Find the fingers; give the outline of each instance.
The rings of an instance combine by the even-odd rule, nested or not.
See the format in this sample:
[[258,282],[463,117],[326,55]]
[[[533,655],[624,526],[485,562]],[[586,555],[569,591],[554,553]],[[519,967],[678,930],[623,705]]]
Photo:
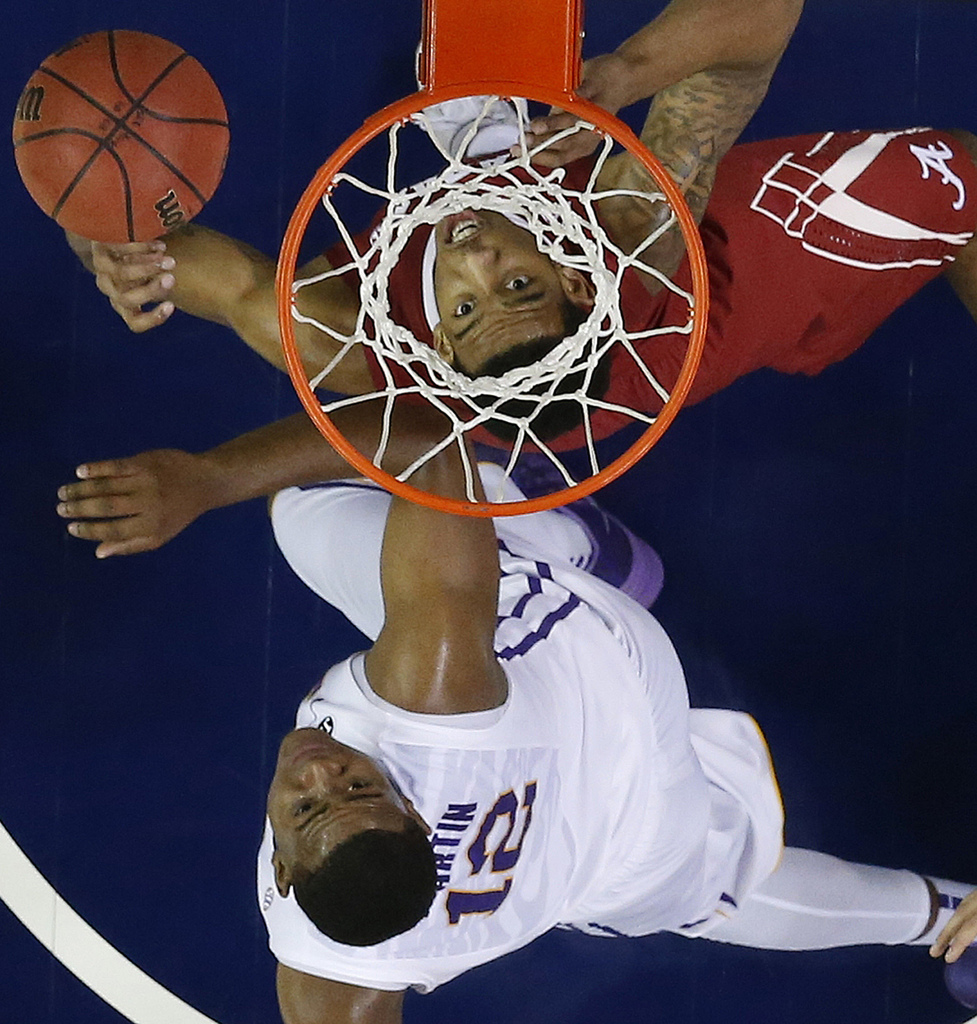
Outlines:
[[131,460],[121,459],[83,464],[75,470],[80,481],[59,487],[56,512],[61,518],[69,520],[67,530],[72,536],[97,543],[96,557],[101,558],[150,550],[160,545],[153,535],[154,520],[147,516],[147,485],[152,482],[142,469]]
[[[99,478],[115,478],[142,475],[145,471],[142,458],[123,458],[85,463],[78,466],[75,471],[77,477],[81,480],[93,480]],[[80,485],[70,484],[65,488],[72,488]]]
[[71,520],[82,519],[104,519],[136,515],[142,510],[138,497],[132,493],[119,493],[85,497],[71,496],[66,500],[60,501],[56,509],[58,515],[62,518]]
[[126,302],[112,301],[111,306],[120,316],[133,333],[143,333],[165,322],[172,314],[175,308],[173,303],[169,301],[164,301],[144,311],[141,303],[134,307]]
[[103,462],[84,464],[77,468],[76,475],[80,478],[79,482],[63,485],[58,491],[59,503],[56,510],[58,515],[66,519],[104,519],[137,515],[145,505],[147,484],[151,482],[139,466],[127,460],[112,460]]
[[[625,84],[631,73],[628,62],[618,54],[612,53],[592,58],[584,63],[582,80],[575,93],[580,97],[588,100],[615,115],[628,99]],[[593,153],[602,138],[596,133],[580,131],[543,149],[532,157],[533,163],[548,167],[562,166]],[[547,116],[533,119],[529,126],[525,144],[532,149],[558,133],[571,128],[578,120],[578,116],[554,108]],[[514,150],[511,155],[518,156],[519,152]]]
[[[577,131],[563,139],[546,146],[532,154],[532,162],[540,166],[549,167],[559,167],[590,154],[597,146],[601,137],[592,132]],[[573,127],[578,121],[577,116],[561,111],[553,111],[547,116],[533,119],[528,125],[523,146],[532,152],[559,133]],[[511,154],[517,157],[523,147],[513,147]]]
[[969,945],[977,939],[977,890],[965,898],[928,951],[932,957],[944,956],[948,963],[955,962]]
[[563,111],[553,110],[548,115],[532,119],[528,126],[528,132],[535,137],[544,137],[573,127],[578,120],[577,116]]
[[77,480],[58,489],[57,515],[69,521],[67,529],[72,536],[97,543],[96,555],[100,558],[153,550],[165,544],[207,509],[206,489],[201,482],[199,457],[174,449],[160,449],[121,459],[84,463],[76,468]]
[[73,537],[98,543],[94,553],[99,559],[119,555],[132,554],[152,550],[161,544],[147,528],[142,515],[129,518],[99,521],[77,521],[69,523],[67,530]]
[[935,957],[944,956],[947,963],[954,963],[962,954],[977,938],[977,921],[972,921],[968,925],[953,932],[949,931],[949,925],[941,934],[930,950],[930,955]]
[[546,139],[526,139],[532,155],[530,160],[536,166],[553,168],[565,166],[592,153],[597,147],[600,141],[600,137],[591,132],[580,132],[569,138],[549,145],[537,152],[532,152],[533,148]]
[[113,501],[107,499],[78,502],[63,502],[58,505],[57,512],[63,518],[71,519],[67,526],[67,532],[73,537],[97,543],[95,554],[97,558],[136,553],[155,549],[163,543],[155,529],[155,520],[134,504],[123,500]]
[[175,277],[171,272],[176,267],[176,261],[165,253],[165,244],[160,242],[116,244],[92,243],[92,258],[97,288],[108,297],[113,308],[133,332],[140,333],[157,326],[169,318],[175,307],[168,297],[175,283]]

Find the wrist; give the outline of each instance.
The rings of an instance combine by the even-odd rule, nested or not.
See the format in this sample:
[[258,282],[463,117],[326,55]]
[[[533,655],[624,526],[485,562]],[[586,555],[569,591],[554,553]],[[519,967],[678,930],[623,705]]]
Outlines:
[[194,482],[193,493],[197,503],[196,515],[238,503],[256,495],[246,493],[245,485],[249,476],[246,466],[237,471],[232,461],[224,457],[222,450],[225,446],[219,447],[202,453],[190,454],[191,468],[189,475]]
[[94,273],[94,268],[91,241],[81,236],[69,231],[65,230],[65,237],[69,246],[78,258],[87,271]]

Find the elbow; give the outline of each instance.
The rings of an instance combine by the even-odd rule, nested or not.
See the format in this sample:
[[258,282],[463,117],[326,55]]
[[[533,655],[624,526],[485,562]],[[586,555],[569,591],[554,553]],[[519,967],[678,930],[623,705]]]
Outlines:
[[727,22],[730,27],[736,26],[728,36],[726,59],[719,61],[728,68],[742,70],[751,69],[763,70],[772,73],[790,41],[803,9],[803,0],[756,0],[748,4],[738,3],[740,18]]
[[791,38],[800,18],[804,4],[804,0],[771,0],[768,7],[770,21],[769,26],[769,59],[776,61],[783,53]]

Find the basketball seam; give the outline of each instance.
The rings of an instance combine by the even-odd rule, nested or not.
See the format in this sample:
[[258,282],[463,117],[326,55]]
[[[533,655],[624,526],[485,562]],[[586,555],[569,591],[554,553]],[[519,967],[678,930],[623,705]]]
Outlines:
[[141,104],[141,109],[148,115],[154,119],[168,123],[181,124],[188,124],[211,125],[216,127],[229,128],[229,123],[225,120],[206,118],[187,118],[168,115],[161,113]]
[[87,129],[72,127],[63,127],[44,130],[14,141],[14,149],[19,148],[27,143],[62,134],[75,134],[90,138],[96,142],[100,141],[102,137]]
[[72,182],[67,186],[52,211],[51,216],[56,219],[68,198],[86,174],[97,157],[103,152],[111,156],[119,166],[123,181],[126,211],[127,234],[130,241],[134,240],[134,231],[131,194],[131,187],[124,162],[114,150],[100,145],[79,170]]
[[224,127],[228,127],[227,120],[200,118],[177,118],[168,116],[152,110],[144,105],[144,101],[151,93],[171,72],[177,66],[190,56],[186,51],[182,51],[157,77],[137,100],[124,82],[118,65],[115,44],[115,30],[108,30],[107,35],[112,72],[117,86],[124,96],[135,106],[139,106],[149,114],[157,119],[177,123],[192,123],[211,124]]
[[[113,148],[113,141],[117,135],[124,133],[140,144],[161,164],[189,189],[202,205],[208,200],[199,188],[177,167],[127,122],[136,109],[146,110],[142,103],[178,65],[190,56],[183,50],[160,72],[138,98],[123,83],[118,65],[114,31],[110,30],[106,34],[111,69],[117,87],[131,105],[122,117],[109,110],[83,89],[45,64],[39,70],[72,91],[108,119],[114,126],[99,142],[95,150],[61,194],[51,214],[55,219],[67,201],[102,152],[108,153],[117,161],[123,176],[128,240],[134,239],[131,187],[125,165]],[[203,119],[173,119],[173,123],[208,123],[227,128],[226,122]],[[152,111],[145,111],[158,120],[168,120]]]

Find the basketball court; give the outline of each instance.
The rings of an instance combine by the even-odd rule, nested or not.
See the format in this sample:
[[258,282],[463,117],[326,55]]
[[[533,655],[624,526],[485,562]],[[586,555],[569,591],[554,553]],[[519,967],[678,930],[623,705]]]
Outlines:
[[[302,587],[275,551],[261,502],[210,514],[157,553],[97,562],[90,545],[67,537],[53,506],[77,463],[167,446],[200,450],[299,408],[291,384],[224,330],[180,316],[149,335],[130,335],[21,185],[11,158],[2,167],[6,217],[0,435],[4,460],[0,749],[0,895],[59,943],[55,957],[0,905],[0,1021],[55,1023],[253,1024],[278,1020],[271,958],[255,898],[254,861],[275,750],[299,701],[326,667],[364,644],[355,631]],[[667,584],[655,609],[684,661],[694,703],[747,709],[765,728],[785,799],[788,842],[851,859],[977,881],[977,630],[977,467],[977,328],[941,280],[900,309],[856,355],[809,381],[762,372],[683,412],[642,463],[601,491],[601,501],[661,551]],[[231,123],[231,151],[224,180],[200,221],[275,252],[297,199],[324,158],[371,113],[411,92],[421,1],[308,0],[228,7],[200,2],[100,4],[56,0],[7,29],[2,91],[12,115],[22,85],[42,58],[81,33],[109,27],[141,29],[179,42],[220,84]],[[621,943],[559,932],[406,1005],[405,1021],[539,1024],[616,1021],[956,1024],[972,1017],[944,991],[939,968],[919,949],[862,948],[803,954],[758,952],[662,935]],[[812,0],[745,140],[832,129],[934,125],[975,129],[977,6],[948,0]],[[629,0],[588,0],[585,55],[605,52],[658,11]],[[139,1009],[122,1015],[61,963],[73,963],[109,1001]]]

